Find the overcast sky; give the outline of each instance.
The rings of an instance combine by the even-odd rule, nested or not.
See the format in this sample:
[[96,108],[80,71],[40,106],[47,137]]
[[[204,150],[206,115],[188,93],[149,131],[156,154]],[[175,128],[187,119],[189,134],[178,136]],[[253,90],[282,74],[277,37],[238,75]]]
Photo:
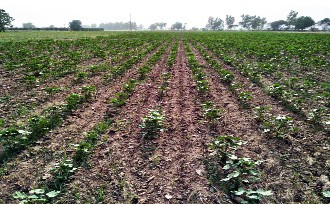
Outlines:
[[130,12],[132,16],[132,21],[142,24],[147,28],[151,23],[158,22],[166,22],[169,26],[175,22],[187,23],[188,28],[195,27],[206,27],[208,16],[219,17],[224,20],[227,14],[235,17],[237,23],[241,20],[240,16],[243,14],[256,15],[266,18],[268,22],[283,19],[285,20],[291,9],[299,12],[299,16],[310,16],[317,21],[330,16],[330,0],[274,0],[270,1],[264,0],[200,0],[202,1],[176,0],[97,0],[89,1],[81,0],[1,0],[0,9],[4,9],[8,13],[16,20],[12,23],[16,27],[21,27],[23,23],[31,22],[38,27],[46,27],[52,25],[60,27],[67,27],[70,20],[81,20],[83,25],[89,25],[93,23],[100,24],[100,23],[121,21],[125,22],[129,21]]

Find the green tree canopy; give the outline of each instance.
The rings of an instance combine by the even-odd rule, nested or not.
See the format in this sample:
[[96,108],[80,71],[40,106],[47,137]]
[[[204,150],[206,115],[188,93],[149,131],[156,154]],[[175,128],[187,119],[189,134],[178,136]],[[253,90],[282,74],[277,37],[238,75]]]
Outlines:
[[226,15],[226,20],[225,18],[226,24],[228,29],[231,29],[233,27],[235,20],[235,18],[234,17],[230,15]]
[[149,26],[149,29],[152,30],[158,30],[156,29],[162,30],[166,27],[167,23],[161,22],[157,22],[159,23],[154,23]]
[[287,17],[287,25],[290,26],[292,25],[293,26],[295,25],[297,20],[298,12],[291,10]]
[[221,19],[217,17],[218,18],[215,18],[211,16],[210,16],[208,20],[208,24],[206,26],[207,29],[215,31],[216,30],[223,30],[224,26],[224,21]]
[[243,13],[242,17],[241,15],[242,21],[238,23],[244,28],[258,30],[263,29],[264,25],[267,23],[266,18],[262,18],[259,16],[253,15],[255,16],[245,15]]
[[181,22],[177,22],[175,23],[171,26],[171,30],[184,30],[185,28]]
[[151,30],[157,30],[157,26],[158,27],[156,23],[154,23],[150,25],[149,28]]
[[70,29],[74,31],[78,31],[82,29],[82,22],[79,20],[74,20],[70,22],[69,25]]
[[36,28],[35,24],[34,26],[33,23],[29,22],[30,23],[24,23],[23,22],[22,27],[26,29],[31,29]]
[[330,26],[330,18],[325,18],[318,23],[321,25],[326,25]]
[[325,18],[323,19],[317,23],[323,27],[323,30],[325,30],[329,29],[330,25],[330,18]]
[[315,22],[311,17],[307,16],[300,16],[302,17],[298,17],[296,20],[295,25],[295,29],[300,30],[302,30],[306,28],[314,25],[315,23]]
[[6,27],[9,26],[11,26],[11,22],[15,20],[7,13],[6,12],[5,10],[1,9],[0,10],[0,32],[4,31],[2,32],[4,32]]
[[280,30],[280,26],[286,25],[288,23],[284,20],[277,20],[279,21],[275,21],[270,24],[270,25],[273,31],[274,30]]

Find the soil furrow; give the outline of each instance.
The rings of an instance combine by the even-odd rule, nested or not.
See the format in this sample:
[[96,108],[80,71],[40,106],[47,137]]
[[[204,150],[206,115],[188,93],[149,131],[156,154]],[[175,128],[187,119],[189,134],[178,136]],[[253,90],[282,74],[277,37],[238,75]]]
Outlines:
[[167,94],[164,98],[164,112],[167,118],[168,130],[163,133],[158,140],[158,146],[152,157],[152,162],[157,164],[152,170],[150,174],[153,179],[148,183],[147,194],[144,198],[145,203],[210,203],[212,199],[208,190],[208,182],[203,173],[204,167],[202,163],[202,159],[206,151],[206,144],[209,140],[206,127],[200,124],[201,113],[196,90],[196,86],[192,78],[192,73],[188,67],[182,41],[180,41],[176,62],[172,70],[172,76]]

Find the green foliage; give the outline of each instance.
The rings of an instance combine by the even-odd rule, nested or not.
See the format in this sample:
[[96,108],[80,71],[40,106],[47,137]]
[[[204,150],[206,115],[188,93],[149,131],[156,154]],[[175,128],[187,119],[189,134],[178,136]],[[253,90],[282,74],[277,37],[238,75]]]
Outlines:
[[308,120],[312,123],[318,125],[322,125],[322,117],[326,115],[325,111],[327,110],[324,108],[320,108],[318,109],[312,109],[310,113],[307,116],[307,120]]
[[286,91],[285,93],[284,86],[280,85],[282,84],[276,83],[275,84],[268,86],[267,90],[268,94],[276,98],[280,98],[285,95]]
[[191,69],[193,74],[196,81],[197,87],[198,92],[202,94],[206,94],[208,92],[209,88],[208,82],[206,79],[206,75],[203,71],[203,69],[202,65],[199,64],[195,57],[190,48],[187,44],[185,44],[185,48],[187,52],[187,56],[190,69]]
[[86,85],[82,87],[82,99],[85,103],[86,100],[86,102],[91,100],[92,98],[96,93],[96,86],[92,85],[90,86],[86,86]]
[[[254,190],[249,189],[249,185],[252,185],[260,180],[259,175],[257,168],[261,161],[254,161],[250,158],[236,156],[235,152],[238,147],[244,143],[238,138],[230,136],[220,136],[215,138],[210,145],[210,149],[212,150],[211,156],[211,160],[215,161],[214,165],[220,167],[213,168],[212,173],[220,175],[223,174],[224,178],[220,179],[220,181],[216,178],[211,177],[211,183],[217,183],[219,182],[223,185],[225,192],[233,196],[234,195],[239,197],[242,199],[242,203],[260,203],[263,197],[266,196],[272,195],[272,191],[266,191],[262,189],[258,189]],[[216,171],[222,171],[222,173],[218,172]]]
[[56,190],[60,190],[63,188],[63,184],[66,182],[67,182],[72,179],[72,176],[77,169],[78,168],[75,168],[71,160],[64,159],[62,162],[54,164],[56,165],[50,169],[51,174],[53,175],[54,179],[51,186],[53,190],[54,189]]
[[150,110],[148,114],[142,118],[142,122],[139,126],[141,129],[142,137],[145,139],[154,139],[159,137],[159,133],[164,130],[165,126],[164,122],[165,118],[165,117],[161,111],[157,110]]
[[51,86],[53,87],[47,87],[44,89],[48,94],[53,95],[61,90],[60,88],[56,86]]
[[295,22],[295,29],[300,30],[302,30],[306,28],[314,25],[315,23],[315,22],[311,17],[307,16],[301,16],[297,18]]
[[1,163],[6,156],[8,154],[12,151],[18,150],[22,148],[28,141],[29,137],[28,136],[32,133],[30,132],[25,130],[21,130],[14,128],[8,128],[8,129],[0,131],[0,144],[2,145],[3,149],[1,153],[0,154],[0,161]]
[[267,23],[266,18],[262,18],[259,16],[252,16],[243,14],[242,17],[241,15],[242,21],[238,23],[244,27],[244,28],[256,30],[261,30],[264,26]]
[[235,22],[235,18],[234,17],[230,15],[226,15],[226,17],[225,21],[228,28],[229,29],[231,29],[233,26]]
[[38,83],[37,77],[36,76],[32,76],[28,75],[24,77],[24,80],[30,85],[32,85],[36,83],[37,81]]
[[135,88],[138,83],[138,81],[133,79],[131,79],[126,83],[125,83],[123,87],[124,91],[125,92],[130,94],[133,93],[133,92]]
[[288,25],[295,25],[297,20],[298,12],[291,10],[287,17],[287,21],[286,21]]
[[219,120],[220,119],[222,118],[222,114],[226,111],[218,109],[217,109],[213,103],[211,102],[207,102],[203,104],[202,105],[203,109],[203,113],[205,118],[208,122],[211,128],[215,128]]
[[224,21],[221,19],[217,17],[218,18],[215,18],[211,16],[210,16],[208,20],[208,25],[207,23],[206,28],[209,28],[207,29],[215,31],[218,30],[223,30],[224,28]]
[[123,85],[123,91],[116,94],[116,97],[111,99],[111,104],[115,107],[120,107],[126,104],[126,101],[129,97],[134,91],[135,88],[139,81],[132,79]]
[[185,26],[180,22],[178,22],[174,23],[171,27],[171,30],[185,30]]
[[166,73],[162,73],[161,79],[162,77],[162,83],[160,87],[158,89],[159,96],[161,99],[164,95],[167,89],[169,84],[168,80],[172,77],[172,74],[169,72],[164,72]]
[[52,191],[45,193],[47,192],[43,189],[34,189],[30,191],[29,190],[29,194],[27,194],[23,192],[17,191],[13,194],[13,198],[14,198],[20,201],[20,204],[29,203],[35,203],[33,204],[42,203],[46,203],[60,194],[60,191]]
[[272,29],[272,30],[276,30],[277,31],[281,29],[281,26],[284,26],[288,23],[286,21],[282,20],[277,20],[279,21],[275,21],[270,24],[270,25]]
[[73,31],[78,31],[82,29],[82,22],[79,20],[74,20],[69,23],[69,28]]
[[4,119],[0,119],[0,128],[4,127],[5,123],[5,120]]
[[161,22],[157,23],[154,23],[149,26],[149,30],[162,30],[166,27],[167,23]]
[[78,72],[76,76],[75,83],[79,83],[83,81],[87,76],[88,74],[85,72]]
[[33,23],[29,22],[30,23],[24,23],[23,22],[22,27],[26,29],[31,29],[36,28],[35,24],[34,26]]
[[285,115],[279,115],[275,116],[272,116],[263,121],[261,125],[265,134],[275,137],[283,138],[286,138],[290,136],[294,136],[298,134],[300,129],[294,126],[292,118]]
[[178,42],[176,42],[173,47],[170,53],[170,55],[167,63],[169,67],[172,67],[173,66],[177,55],[178,49]]
[[240,92],[239,95],[239,99],[243,107],[246,108],[249,106],[249,101],[253,99],[252,93],[250,92]]
[[15,20],[7,13],[6,12],[4,9],[0,9],[0,32],[4,31],[2,32],[4,32],[6,27],[9,26],[11,26],[11,22]]
[[76,109],[80,103],[82,96],[78,94],[74,93],[73,93],[69,95],[65,100],[67,104],[66,104],[68,111],[71,111]]

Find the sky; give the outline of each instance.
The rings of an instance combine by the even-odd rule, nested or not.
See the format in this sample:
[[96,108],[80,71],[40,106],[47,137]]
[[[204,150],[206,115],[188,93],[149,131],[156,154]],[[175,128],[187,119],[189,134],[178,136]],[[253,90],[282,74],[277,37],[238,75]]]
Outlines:
[[173,23],[178,22],[187,23],[187,28],[196,27],[201,28],[205,27],[209,16],[218,17],[224,20],[226,15],[230,15],[234,16],[237,24],[241,19],[242,14],[256,15],[266,18],[268,22],[284,19],[292,9],[299,12],[298,16],[311,16],[316,22],[327,17],[330,18],[330,0],[263,0],[204,0],[200,1],[188,0],[97,0],[90,1],[82,0],[30,0],[26,1],[22,0],[1,0],[0,9],[4,9],[8,13],[15,19],[12,24],[16,27],[22,27],[22,24],[30,22],[39,27],[47,27],[51,25],[58,27],[68,27],[69,22],[73,20],[81,20],[83,25],[97,24],[111,22],[128,22],[131,14],[132,18],[138,25],[143,24],[145,29],[151,24],[157,22],[166,22],[169,28]]

